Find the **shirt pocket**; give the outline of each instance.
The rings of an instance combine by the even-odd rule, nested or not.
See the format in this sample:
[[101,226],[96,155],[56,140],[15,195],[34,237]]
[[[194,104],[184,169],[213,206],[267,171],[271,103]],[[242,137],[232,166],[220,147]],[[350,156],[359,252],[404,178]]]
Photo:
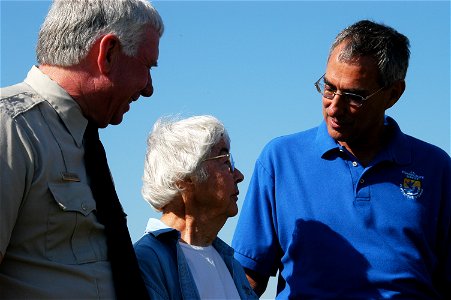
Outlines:
[[53,261],[68,264],[80,264],[107,260],[107,255],[106,238],[104,232],[104,226],[98,222],[95,214],[96,204],[90,188],[86,183],[79,182],[49,183],[48,186],[55,202],[49,211],[46,238],[46,254],[47,258]]

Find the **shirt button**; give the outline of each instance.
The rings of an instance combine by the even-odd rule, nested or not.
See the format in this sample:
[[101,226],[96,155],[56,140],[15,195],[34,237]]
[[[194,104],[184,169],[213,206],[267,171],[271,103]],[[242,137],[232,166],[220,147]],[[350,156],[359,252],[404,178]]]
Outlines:
[[85,203],[82,203],[81,206],[82,210],[85,211],[87,210],[87,207]]
[[352,164],[354,167],[357,167],[358,165],[359,164],[355,161],[353,161]]
[[366,181],[364,179],[360,179],[359,183],[360,182],[362,184]]

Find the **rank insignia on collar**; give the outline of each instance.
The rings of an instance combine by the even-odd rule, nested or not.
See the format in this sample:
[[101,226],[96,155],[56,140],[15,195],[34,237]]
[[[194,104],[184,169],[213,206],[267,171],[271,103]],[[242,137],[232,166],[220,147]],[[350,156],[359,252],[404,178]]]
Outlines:
[[416,172],[410,172],[402,171],[402,172],[404,176],[403,182],[400,186],[401,191],[403,195],[410,199],[416,199],[420,197],[423,192],[422,181],[424,180],[424,176],[421,176],[414,173]]

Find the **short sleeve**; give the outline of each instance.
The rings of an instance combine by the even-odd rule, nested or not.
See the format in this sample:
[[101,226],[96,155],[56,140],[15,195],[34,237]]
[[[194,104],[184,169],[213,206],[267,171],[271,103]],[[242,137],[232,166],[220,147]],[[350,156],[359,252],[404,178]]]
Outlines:
[[242,207],[237,225],[232,242],[232,246],[235,250],[235,257],[241,264],[245,268],[253,270],[267,276],[275,276],[280,261],[279,252],[281,254],[276,232],[276,222],[274,210],[275,206],[275,202],[274,177],[269,167],[270,163],[266,163],[265,155],[263,154],[256,163],[244,203]]
[[451,183],[451,160],[448,156],[445,165],[444,163],[445,169],[442,184],[444,190],[442,194],[442,218],[441,231],[442,237],[439,242],[443,242],[443,246],[439,246],[440,250],[438,266],[440,271],[437,277],[439,279],[438,286],[444,299],[451,299]]

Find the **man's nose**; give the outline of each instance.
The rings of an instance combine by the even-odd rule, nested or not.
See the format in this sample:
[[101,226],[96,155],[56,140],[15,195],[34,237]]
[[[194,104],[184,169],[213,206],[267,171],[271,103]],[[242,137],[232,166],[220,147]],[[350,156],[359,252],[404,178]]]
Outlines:
[[154,88],[153,90],[152,79],[149,71],[146,87],[145,85],[144,89],[141,91],[141,95],[145,97],[149,97],[153,94]]
[[327,109],[329,115],[332,115],[343,112],[346,109],[347,105],[347,101],[346,96],[336,93],[333,99],[327,99],[326,101],[328,102]]

